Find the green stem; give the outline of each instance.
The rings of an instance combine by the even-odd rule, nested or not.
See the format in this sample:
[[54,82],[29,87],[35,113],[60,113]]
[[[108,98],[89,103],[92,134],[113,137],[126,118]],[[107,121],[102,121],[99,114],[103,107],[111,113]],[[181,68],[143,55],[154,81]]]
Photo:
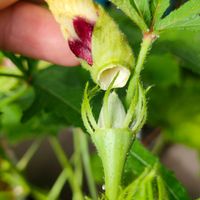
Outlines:
[[51,137],[50,140],[50,142],[59,161],[61,165],[65,170],[66,168],[66,176],[68,176],[68,180],[70,185],[73,192],[73,200],[82,200],[84,199],[83,196],[81,189],[76,179],[75,180],[75,175],[66,155],[61,146],[57,138],[55,137]]
[[43,192],[36,188],[35,188],[29,184],[30,190],[31,190],[31,194],[34,198],[36,200],[48,200],[46,197],[46,193]]
[[0,76],[8,77],[21,79],[25,79],[25,77],[21,75],[14,74],[4,73],[0,73]]
[[81,140],[81,141],[80,145],[81,143],[81,150],[83,162],[85,172],[87,180],[90,193],[91,196],[93,200],[97,200],[97,194],[94,178],[93,176],[91,167],[90,162],[90,158],[88,146],[88,142],[86,134],[80,129],[78,129],[80,133],[79,132]]
[[157,140],[152,150],[152,153],[158,156],[160,155],[163,149],[167,143],[168,142],[163,133],[161,132],[158,138],[157,139]]
[[102,161],[104,171],[105,181],[105,190],[106,196],[108,200],[116,200],[118,197],[121,186],[121,181],[124,165],[126,159],[127,153],[130,147],[133,137],[133,136],[132,132],[128,129],[116,129],[112,128],[110,129],[98,129],[92,136],[93,141],[98,151],[98,153]]
[[128,105],[130,105],[131,99],[133,98],[135,89],[136,83],[138,83],[140,76],[141,70],[143,69],[144,63],[148,54],[149,51],[152,45],[152,44],[155,40],[157,36],[155,34],[151,33],[147,33],[145,34],[144,35],[143,40],[142,42],[140,51],[137,62],[135,69],[135,71],[129,83],[126,100]]
[[149,51],[152,45],[152,44],[155,40],[157,36],[153,33],[147,33],[145,34],[144,35],[143,40],[141,46],[140,52],[138,58],[135,70],[135,74],[139,77],[140,73],[143,68],[144,64],[145,61]]
[[31,159],[38,149],[41,143],[40,139],[38,142],[38,140],[34,142],[31,146],[26,152],[24,155],[17,164],[17,168],[22,171],[23,170],[25,169]]
[[69,177],[65,175],[69,173],[67,171],[66,169],[62,171],[62,172],[57,179],[48,195],[47,199],[50,200],[57,200],[63,187],[66,182],[68,178]]
[[74,169],[75,173],[75,177],[78,182],[80,186],[82,186],[83,172],[82,168],[81,155],[81,145],[80,145],[82,141],[81,140],[80,135],[81,137],[80,132],[78,128],[74,128],[73,131],[74,148],[73,159]]

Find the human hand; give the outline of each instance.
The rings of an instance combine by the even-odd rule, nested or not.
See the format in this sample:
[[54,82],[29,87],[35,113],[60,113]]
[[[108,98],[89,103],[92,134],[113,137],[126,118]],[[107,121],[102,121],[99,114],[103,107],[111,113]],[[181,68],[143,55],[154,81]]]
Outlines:
[[10,51],[28,56],[33,58],[46,60],[50,62],[62,65],[69,66],[77,65],[78,63],[77,59],[74,55],[70,50],[68,46],[68,42],[64,39],[61,33],[59,26],[56,22],[53,17],[47,9],[43,8],[38,5],[31,3],[27,1],[9,0],[0,0],[0,49]]

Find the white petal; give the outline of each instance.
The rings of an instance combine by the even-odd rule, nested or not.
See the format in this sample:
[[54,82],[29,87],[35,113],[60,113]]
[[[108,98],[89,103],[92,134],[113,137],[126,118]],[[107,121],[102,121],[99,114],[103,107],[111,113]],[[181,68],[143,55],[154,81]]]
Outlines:
[[130,74],[130,70],[122,66],[110,66],[106,68],[105,68],[101,71],[100,72],[98,78],[98,82],[102,90],[107,90],[110,85],[114,79],[117,74],[119,74],[118,75],[113,85],[113,88],[121,88],[125,86],[129,78]]

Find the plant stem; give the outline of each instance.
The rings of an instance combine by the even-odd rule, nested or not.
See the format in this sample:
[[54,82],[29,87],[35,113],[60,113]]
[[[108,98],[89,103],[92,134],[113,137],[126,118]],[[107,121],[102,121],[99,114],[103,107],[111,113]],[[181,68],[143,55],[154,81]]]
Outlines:
[[151,47],[153,42],[154,42],[157,37],[154,33],[146,33],[145,35],[144,33],[143,40],[141,46],[140,52],[138,57],[136,67],[135,66],[135,71],[129,83],[127,94],[126,100],[128,105],[130,104],[132,97],[133,99],[135,88],[139,80],[141,71],[143,68],[145,60]]
[[68,174],[67,170],[65,170],[67,169],[63,170],[57,179],[53,186],[48,195],[48,198],[46,199],[51,200],[57,200],[62,189],[68,178],[69,177],[65,175]]
[[0,73],[0,76],[8,77],[21,79],[25,79],[25,77],[21,75],[14,74],[4,73]]
[[38,149],[41,143],[40,139],[38,142],[38,140],[34,142],[31,146],[26,152],[24,155],[17,164],[17,168],[22,171],[23,170],[25,169],[31,159]]
[[112,129],[97,129],[95,133],[91,136],[97,149],[100,157],[101,158],[104,171],[105,183],[105,188],[106,198],[109,200],[116,200],[118,197],[121,185],[121,181],[124,165],[127,155],[127,153],[129,149],[132,142],[133,136],[132,132],[128,129],[110,128]]
[[61,165],[66,171],[66,176],[68,176],[68,180],[70,185],[73,192],[73,200],[82,200],[84,199],[83,196],[80,186],[76,180],[75,177],[75,175],[66,155],[61,146],[57,138],[55,137],[51,137],[50,140],[50,142],[59,161]]
[[78,128],[74,128],[73,131],[73,136],[74,146],[73,161],[75,173],[75,177],[78,182],[80,186],[82,186],[83,172],[81,158],[81,145],[80,145],[81,143],[80,132]]
[[93,200],[97,200],[97,194],[94,178],[93,176],[91,167],[90,162],[90,158],[88,146],[88,142],[86,134],[80,129],[78,129],[80,135],[81,143],[80,142],[81,146],[81,150],[83,162],[85,172],[87,180],[90,193],[91,196]]
[[151,152],[156,155],[159,156],[162,152],[164,148],[169,141],[165,138],[165,136],[163,132],[160,132],[160,134],[156,140],[156,142]]
[[143,68],[145,60],[150,49],[152,44],[155,39],[155,36],[150,34],[151,33],[146,33],[148,34],[144,34],[143,40],[141,46],[140,52],[138,58],[135,70],[135,74],[138,76],[139,76],[141,71]]

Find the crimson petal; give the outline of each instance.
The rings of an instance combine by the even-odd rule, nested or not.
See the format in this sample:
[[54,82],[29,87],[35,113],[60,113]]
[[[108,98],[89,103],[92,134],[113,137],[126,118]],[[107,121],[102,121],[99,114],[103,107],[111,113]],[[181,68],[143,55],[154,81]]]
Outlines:
[[87,47],[84,44],[81,40],[70,40],[69,41],[68,40],[69,46],[73,53],[78,57],[85,60],[90,65],[94,64],[93,63],[91,50]]

